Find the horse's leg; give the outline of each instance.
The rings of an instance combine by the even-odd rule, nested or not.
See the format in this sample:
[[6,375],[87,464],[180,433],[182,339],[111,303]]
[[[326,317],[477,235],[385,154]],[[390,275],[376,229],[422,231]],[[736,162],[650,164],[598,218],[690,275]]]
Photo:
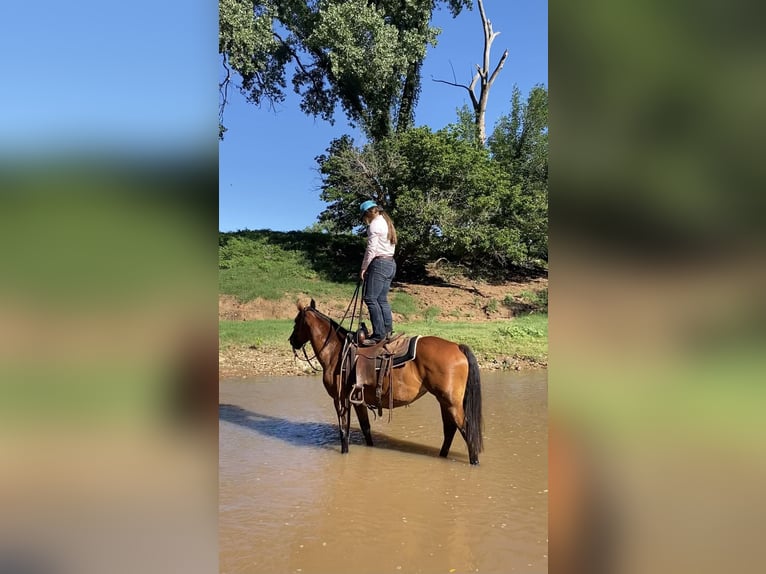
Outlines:
[[443,423],[444,440],[440,452],[439,456],[443,457],[447,457],[457,428],[454,418],[448,407],[441,405],[441,412]]
[[354,405],[354,406],[365,440],[367,446],[373,446],[373,442],[371,434],[371,427],[366,406],[364,404]]
[[349,400],[345,399],[343,411],[345,415],[345,440],[347,447],[347,451],[348,448],[350,433],[351,410]]
[[471,465],[478,465],[479,463],[478,454],[470,443],[465,432],[463,428],[459,428],[459,429],[465,441],[468,448],[469,454],[469,461]]
[[[465,441],[468,448],[469,460],[471,465],[479,465],[478,453],[467,437],[465,430],[465,414],[462,405],[452,405],[446,407],[442,405],[442,414],[445,432],[445,441],[439,456],[446,456],[450,446],[456,430],[459,430],[461,435]],[[448,424],[453,427],[449,435],[449,442],[447,432]]]
[[349,428],[350,410],[346,407],[337,399],[335,401],[335,406],[338,418],[339,429],[341,444],[341,453],[343,454],[348,453],[349,447]]

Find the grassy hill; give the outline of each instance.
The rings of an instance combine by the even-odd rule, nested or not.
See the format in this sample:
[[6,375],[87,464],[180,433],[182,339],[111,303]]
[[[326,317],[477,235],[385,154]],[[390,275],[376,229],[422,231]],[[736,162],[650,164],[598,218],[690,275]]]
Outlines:
[[[253,374],[289,374],[283,363],[291,360],[292,354],[286,341],[292,328],[296,299],[315,298],[320,309],[339,320],[347,309],[357,282],[359,266],[364,252],[364,239],[356,236],[301,232],[278,232],[260,230],[220,233],[219,245],[219,342],[225,371]],[[415,281],[394,281],[390,295],[396,330],[410,334],[433,335],[470,344],[483,366],[506,368],[547,365],[547,277],[521,275],[505,282],[486,283],[464,278],[453,266],[441,264],[430,268],[427,276]]]
[[304,232],[277,232],[263,230],[221,233],[219,241],[219,286],[221,294],[229,294],[244,302],[260,297],[266,299],[275,299],[308,290],[317,294],[340,295],[349,286],[355,284],[364,250],[364,239],[350,235],[342,236]]

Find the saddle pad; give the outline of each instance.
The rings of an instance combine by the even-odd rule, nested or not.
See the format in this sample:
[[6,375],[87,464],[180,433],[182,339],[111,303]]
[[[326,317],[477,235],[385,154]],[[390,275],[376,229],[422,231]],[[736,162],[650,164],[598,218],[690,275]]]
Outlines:
[[399,367],[408,362],[415,359],[416,353],[417,343],[421,335],[417,335],[410,338],[407,348],[406,352],[402,354],[394,356],[392,366],[395,368]]

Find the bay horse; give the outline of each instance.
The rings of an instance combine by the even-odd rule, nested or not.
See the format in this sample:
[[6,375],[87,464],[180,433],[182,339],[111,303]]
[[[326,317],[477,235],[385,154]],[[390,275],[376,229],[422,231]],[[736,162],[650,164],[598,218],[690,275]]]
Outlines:
[[[483,450],[480,372],[476,358],[468,346],[432,336],[423,336],[418,340],[416,358],[393,370],[393,383],[380,399],[380,404],[387,405],[391,401],[394,408],[410,404],[428,392],[434,395],[440,404],[444,438],[439,456],[447,457],[455,434],[458,429],[467,444],[470,464],[479,465],[479,453]],[[349,331],[317,309],[313,298],[308,306],[297,303],[298,312],[289,341],[295,354],[309,342],[322,368],[324,388],[333,400],[338,419],[342,453],[348,453],[350,419],[349,384],[341,380],[341,356]],[[353,404],[367,445],[373,446],[367,407],[363,404]],[[365,386],[365,394],[372,391],[374,397],[374,390]],[[393,387],[394,397],[388,396]]]

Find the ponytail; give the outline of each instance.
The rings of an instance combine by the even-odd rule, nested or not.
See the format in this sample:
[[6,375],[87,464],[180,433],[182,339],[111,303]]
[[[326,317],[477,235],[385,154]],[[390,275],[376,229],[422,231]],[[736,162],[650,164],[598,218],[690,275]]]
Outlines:
[[395,228],[393,222],[388,214],[384,211],[379,211],[386,221],[388,226],[388,241],[394,246],[397,242],[397,233]]
[[376,205],[367,210],[364,215],[363,220],[366,225],[369,225],[372,220],[375,216],[380,215],[384,218],[387,223],[388,229],[388,241],[394,246],[397,242],[397,233],[393,222],[388,214],[383,209]]

